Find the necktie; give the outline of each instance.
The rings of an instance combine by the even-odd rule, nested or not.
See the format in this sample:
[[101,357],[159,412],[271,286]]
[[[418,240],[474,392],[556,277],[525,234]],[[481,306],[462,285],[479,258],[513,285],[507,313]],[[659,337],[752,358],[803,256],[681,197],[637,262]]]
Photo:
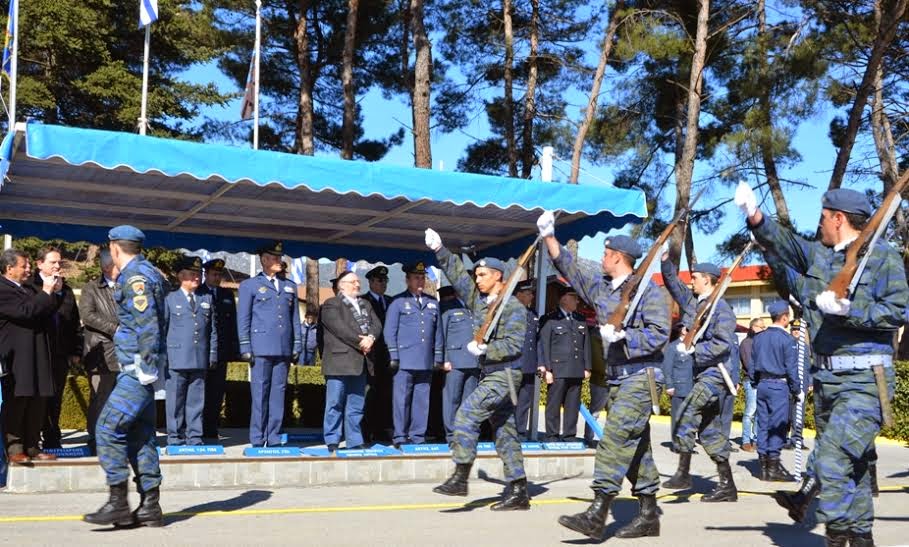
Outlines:
[[422,300],[420,296],[417,297],[417,302],[419,307],[422,307]]
[[192,294],[191,292],[188,296],[190,307],[193,313],[194,312],[196,311],[196,306],[194,296],[193,292]]
[[280,292],[279,283],[279,281],[276,277],[274,280],[274,285],[276,292]]

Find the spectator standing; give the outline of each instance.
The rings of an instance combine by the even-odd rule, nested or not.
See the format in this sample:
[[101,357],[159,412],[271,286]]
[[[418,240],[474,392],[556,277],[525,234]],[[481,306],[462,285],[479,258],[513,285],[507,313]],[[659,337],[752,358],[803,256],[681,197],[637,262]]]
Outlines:
[[533,308],[535,304],[535,280],[520,281],[515,288],[514,296],[526,309],[526,330],[520,358],[522,377],[518,392],[518,402],[515,414],[518,434],[521,439],[530,440],[531,434],[530,426],[531,408],[534,398],[534,390],[536,386],[535,377],[538,369],[537,350],[537,338],[539,323],[538,315]]
[[672,326],[669,343],[664,351],[663,371],[666,384],[666,393],[670,396],[671,408],[671,435],[672,439],[671,452],[679,453],[679,446],[675,439],[675,432],[683,402],[690,392],[693,386],[693,360],[690,354],[678,351],[678,342],[687,334],[688,330],[684,323],[678,322]]
[[[367,379],[370,383],[366,394],[365,411],[365,431],[373,442],[391,443],[393,429],[392,406],[393,376],[389,368],[389,353],[384,334],[380,333],[372,352],[375,374]],[[393,299],[386,294],[389,279],[387,267],[381,265],[373,268],[365,274],[368,284],[368,291],[363,295],[370,303],[383,328],[385,323],[386,313]]]
[[205,283],[198,289],[199,294],[207,293],[211,295],[217,330],[217,368],[207,371],[205,381],[205,401],[203,413],[203,437],[218,442],[221,409],[225,391],[228,363],[239,356],[239,345],[237,327],[236,301],[233,291],[221,286],[225,264],[223,259],[212,259],[202,265],[205,275]]
[[473,339],[475,320],[472,312],[456,294],[453,287],[447,285],[439,290],[441,313],[441,329],[443,348],[442,363],[445,374],[443,397],[443,417],[446,439],[450,446],[454,441],[454,419],[461,402],[469,396],[478,385],[480,376],[479,362],[476,356],[467,351],[467,347]]
[[[757,391],[749,381],[744,381],[744,407],[742,423],[743,430],[742,437],[742,449],[747,452],[755,452],[755,440],[756,424],[755,419],[757,404]],[[765,330],[766,327],[762,318],[755,318],[750,321],[748,333],[740,345],[740,360],[744,375],[749,378],[752,373],[752,356],[751,349],[755,335]]]
[[303,341],[303,353],[300,360],[300,365],[307,366],[316,366],[316,355],[318,347],[318,313],[315,309],[307,307],[304,316],[304,320],[301,326],[301,334]]

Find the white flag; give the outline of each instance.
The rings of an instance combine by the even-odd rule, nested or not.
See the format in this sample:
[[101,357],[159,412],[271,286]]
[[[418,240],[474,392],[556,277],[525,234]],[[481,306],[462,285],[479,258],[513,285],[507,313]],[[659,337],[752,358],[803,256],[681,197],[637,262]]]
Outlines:
[[139,28],[143,28],[149,25],[158,19],[158,4],[157,0],[140,0],[140,17]]

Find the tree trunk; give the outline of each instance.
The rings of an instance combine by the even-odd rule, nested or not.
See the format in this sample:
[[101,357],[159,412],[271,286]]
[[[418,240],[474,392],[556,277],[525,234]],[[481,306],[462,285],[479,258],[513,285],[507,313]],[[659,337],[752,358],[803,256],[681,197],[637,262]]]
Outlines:
[[299,17],[293,36],[296,47],[296,57],[298,69],[300,76],[300,86],[296,124],[295,154],[314,155],[314,139],[313,134],[314,122],[313,89],[314,84],[313,69],[309,53],[308,19],[311,6],[311,0],[299,0]]
[[505,136],[508,160],[508,172],[510,177],[517,177],[517,152],[515,139],[514,116],[513,83],[513,76],[512,72],[514,55],[513,46],[512,9],[510,0],[503,0],[502,7],[504,27],[505,54],[504,67],[504,82]]
[[353,69],[356,40],[358,8],[359,0],[348,0],[348,10],[342,56],[342,81],[344,109],[342,127],[342,141],[341,158],[348,160],[353,159],[353,154],[356,114],[356,93],[353,78]]
[[[677,197],[675,207],[675,214],[687,207],[690,201],[692,178],[699,134],[699,117],[701,102],[701,93],[706,55],[710,4],[709,0],[699,0],[696,34],[687,97],[685,133],[680,155],[675,164],[675,177],[677,188]],[[680,223],[670,238],[670,257],[678,264],[687,225]]]
[[416,53],[412,99],[415,167],[432,168],[432,160],[430,140],[430,93],[432,65],[431,52],[431,47],[424,24],[423,0],[411,0],[410,8],[414,46]]
[[[886,50],[894,40],[898,26],[906,10],[908,0],[894,0],[889,11],[885,14],[875,15],[880,21],[863,77],[850,110],[847,123],[844,143],[838,152],[828,189],[835,189],[841,187],[854,144],[861,124],[864,110],[869,95],[874,92],[874,82]],[[880,0],[875,0],[875,10],[880,11]]]
[[588,103],[584,117],[579,127],[574,144],[572,155],[571,169],[569,182],[576,185],[579,179],[580,163],[587,134],[596,112],[601,87],[619,24],[619,15],[624,9],[624,0],[618,0],[613,10],[610,14],[601,49],[601,53],[593,81]]
[[320,283],[319,279],[320,275],[318,259],[307,258],[306,265],[306,307],[318,310],[320,304],[319,299],[319,287]]
[[527,88],[525,96],[524,113],[522,132],[522,166],[521,177],[526,179],[530,178],[535,159],[533,136],[533,124],[536,114],[535,97],[538,75],[538,61],[537,57],[539,46],[539,0],[531,0],[532,10],[530,24],[530,51],[528,57],[528,69]]
[[347,258],[338,258],[335,262],[336,267],[335,272],[336,276],[338,276],[347,270],[348,262]]

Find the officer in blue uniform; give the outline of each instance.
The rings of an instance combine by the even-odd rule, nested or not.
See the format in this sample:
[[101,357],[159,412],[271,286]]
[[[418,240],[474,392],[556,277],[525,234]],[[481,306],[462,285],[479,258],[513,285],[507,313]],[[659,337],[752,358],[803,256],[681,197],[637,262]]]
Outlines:
[[[364,432],[372,442],[386,443],[390,442],[393,429],[392,407],[393,377],[389,368],[389,353],[384,337],[380,334],[373,347],[374,375],[368,377],[369,386],[366,395]],[[385,294],[389,279],[387,266],[378,265],[364,274],[368,282],[368,291],[362,296],[369,301],[382,326],[384,326],[386,313],[393,299]]]
[[446,439],[450,445],[454,439],[454,418],[462,400],[466,399],[478,385],[480,374],[478,358],[466,349],[473,337],[475,319],[471,310],[458,298],[453,287],[447,285],[439,290],[441,317],[441,331],[443,347],[443,369],[446,373],[443,394],[443,417]]
[[751,367],[748,372],[748,379],[757,389],[757,448],[761,465],[761,480],[786,482],[795,480],[780,463],[780,454],[789,426],[790,393],[794,398],[799,396],[797,340],[786,331],[791,316],[787,302],[780,300],[768,304],[768,310],[772,323],[770,327],[756,336],[751,347]]
[[202,265],[205,275],[204,285],[200,286],[199,293],[205,292],[211,295],[218,336],[216,346],[217,356],[217,367],[207,372],[205,382],[205,404],[203,412],[203,437],[217,442],[219,438],[218,428],[226,384],[227,364],[239,356],[239,345],[237,327],[236,301],[233,290],[221,287],[225,262],[221,259],[212,259]]
[[237,311],[238,333],[241,358],[252,365],[250,386],[252,403],[250,423],[250,442],[253,447],[281,445],[281,432],[284,410],[284,399],[289,365],[297,361],[302,351],[302,339],[299,307],[297,303],[296,284],[290,280],[281,278],[283,247],[282,242],[275,242],[260,249],[259,254],[263,271],[253,278],[244,281],[240,284]]
[[[165,291],[164,280],[158,270],[141,255],[144,233],[134,227],[122,224],[109,232],[111,258],[120,270],[114,297],[117,304],[119,325],[114,337],[115,352],[121,368],[116,384],[97,420],[96,435],[98,459],[105,473],[110,492],[108,501],[97,512],[84,515],[82,520],[97,525],[133,525],[162,526],[163,515],[159,502],[159,486],[162,480],[155,436],[155,409],[153,384],[166,365],[165,330]],[[129,507],[127,481],[132,466],[140,497],[140,507],[132,514]]]
[[[675,431],[683,402],[690,392],[694,384],[693,373],[693,359],[691,355],[678,351],[678,343],[687,333],[687,327],[683,322],[678,322],[672,326],[669,343],[664,351],[664,358],[662,370],[665,377],[666,393],[670,396],[671,406],[670,418],[671,422],[670,431]],[[679,447],[674,438],[672,438],[671,452],[679,453]]]
[[393,410],[394,432],[393,441],[396,447],[406,443],[420,444],[424,442],[428,418],[430,390],[434,363],[442,363],[442,338],[439,326],[439,306],[436,299],[423,293],[426,269],[423,261],[405,265],[407,289],[395,297],[387,312],[383,331],[390,358],[390,370],[394,376],[393,383]]
[[516,412],[517,431],[521,439],[530,440],[530,421],[536,383],[535,379],[538,367],[537,358],[537,335],[539,327],[539,319],[533,308],[535,304],[535,280],[531,279],[517,283],[514,294],[517,299],[526,309],[526,319],[527,323],[525,336],[519,360],[521,365],[522,378],[518,393],[518,401]]
[[182,259],[177,268],[177,276],[181,286],[166,296],[165,317],[168,325],[166,338],[168,365],[165,379],[168,445],[183,445],[198,446],[202,445],[206,377],[207,371],[218,368],[218,336],[214,302],[211,293],[200,291],[202,263],[199,257],[187,256]]

